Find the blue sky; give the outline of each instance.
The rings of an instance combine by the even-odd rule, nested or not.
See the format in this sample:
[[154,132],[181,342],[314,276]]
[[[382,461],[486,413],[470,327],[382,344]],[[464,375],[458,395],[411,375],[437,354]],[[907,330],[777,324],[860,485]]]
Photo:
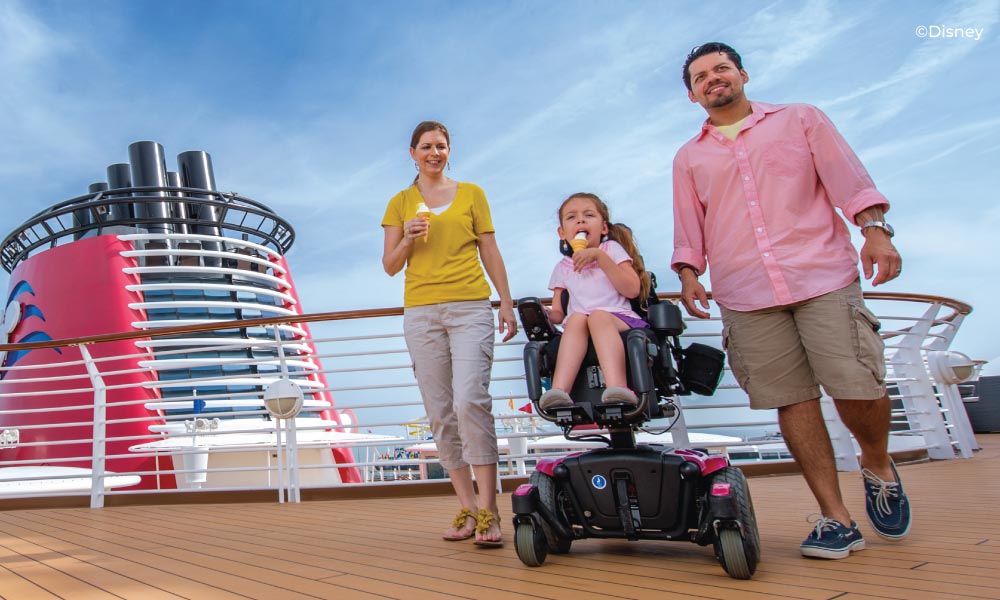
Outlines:
[[[163,143],[168,157],[196,148],[212,153],[219,187],[265,202],[293,223],[298,238],[289,258],[307,312],[401,305],[402,276],[390,279],[381,270],[382,233],[379,223],[389,197],[410,183],[415,172],[406,150],[413,125],[424,119],[442,120],[452,130],[452,178],[479,183],[488,194],[515,296],[542,295],[557,254],[555,209],[571,191],[593,191],[609,202],[614,219],[632,225],[649,267],[660,274],[661,292],[678,289],[666,266],[671,252],[670,165],[675,151],[700,128],[705,112],[688,101],[679,70],[689,48],[706,41],[726,41],[741,51],[749,75],[748,96],[761,102],[811,102],[829,113],[894,206],[889,214],[905,264],[904,276],[883,289],[951,296],[974,305],[953,347],[980,359],[1000,356],[997,250],[1000,220],[995,181],[1000,156],[997,66],[1000,13],[999,0],[952,2],[565,2],[117,1],[0,1],[0,209],[3,234],[48,205],[84,193],[89,183],[102,180],[107,164],[126,161],[128,143],[149,139]],[[914,32],[919,25],[980,29],[980,39],[920,38]]]

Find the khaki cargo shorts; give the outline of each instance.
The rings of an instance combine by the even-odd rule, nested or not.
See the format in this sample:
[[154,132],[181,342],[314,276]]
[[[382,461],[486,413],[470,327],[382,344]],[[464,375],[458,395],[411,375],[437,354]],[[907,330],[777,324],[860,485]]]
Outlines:
[[885,378],[884,343],[878,332],[880,321],[864,304],[859,280],[843,288],[796,304],[746,312],[733,311],[721,306],[723,322],[723,341],[731,370],[743,390],[749,395],[751,409],[776,408],[819,398],[821,385],[828,395],[837,399],[876,400],[886,395]]

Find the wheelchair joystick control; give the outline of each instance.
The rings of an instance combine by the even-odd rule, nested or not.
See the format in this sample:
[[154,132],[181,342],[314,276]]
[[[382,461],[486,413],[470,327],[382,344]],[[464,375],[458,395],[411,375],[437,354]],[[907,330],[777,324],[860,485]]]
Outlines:
[[523,329],[530,341],[550,341],[555,338],[557,332],[549,320],[546,312],[540,300],[535,297],[528,297],[518,300],[517,306]]

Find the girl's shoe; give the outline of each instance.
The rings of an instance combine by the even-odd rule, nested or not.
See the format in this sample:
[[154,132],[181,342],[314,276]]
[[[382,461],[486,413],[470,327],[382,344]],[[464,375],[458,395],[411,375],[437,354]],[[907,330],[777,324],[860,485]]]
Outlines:
[[547,412],[554,409],[572,406],[573,402],[570,396],[563,390],[552,388],[543,393],[539,401],[539,408],[543,411]]
[[609,387],[602,393],[602,404],[626,404],[632,406],[638,406],[638,399],[635,393],[629,389],[622,387]]

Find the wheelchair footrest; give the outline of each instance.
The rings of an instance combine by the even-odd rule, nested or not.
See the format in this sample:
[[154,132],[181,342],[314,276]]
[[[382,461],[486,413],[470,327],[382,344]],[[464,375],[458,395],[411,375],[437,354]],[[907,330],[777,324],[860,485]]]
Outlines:
[[588,403],[583,403],[570,406],[547,410],[547,414],[557,425],[564,426],[586,424],[594,423],[594,406]]
[[622,423],[625,419],[625,413],[629,411],[632,407],[626,404],[609,404],[596,407],[596,418],[599,423]]

